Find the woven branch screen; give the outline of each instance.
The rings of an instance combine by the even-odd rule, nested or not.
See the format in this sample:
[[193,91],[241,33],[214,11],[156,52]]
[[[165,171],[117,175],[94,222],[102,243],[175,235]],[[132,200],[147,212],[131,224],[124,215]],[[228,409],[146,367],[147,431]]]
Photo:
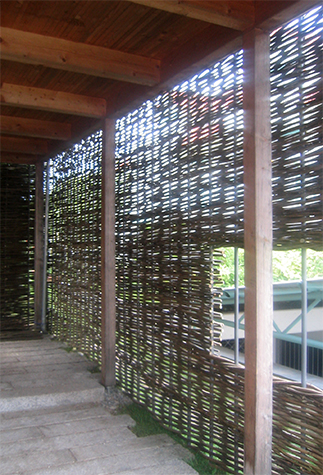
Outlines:
[[[244,369],[216,355],[220,337],[220,284],[216,261],[212,270],[210,252],[213,246],[234,245],[243,246],[243,175],[242,152],[243,121],[242,102],[242,53],[238,52],[169,92],[165,93],[122,119],[117,123],[116,150],[117,377],[121,387],[152,412],[163,424],[180,433],[227,473],[239,473],[243,470]],[[283,248],[306,246],[320,248],[322,244],[322,182],[320,132],[322,99],[318,71],[322,70],[321,35],[318,26],[322,8],[272,35],[272,92],[274,220],[274,245]],[[50,330],[95,360],[100,360],[100,174],[101,137],[99,133],[56,158],[50,182]],[[274,407],[273,474],[319,474],[322,466],[322,392],[304,389],[290,382],[275,380]],[[298,72],[306,69],[306,79]]]
[[277,247],[284,248],[311,247],[318,250],[323,249],[323,215],[322,196],[323,192],[322,135],[322,102],[323,40],[322,36],[323,8],[319,7],[275,32],[271,36],[271,96],[273,160],[273,190],[274,240]]
[[[117,303],[117,372],[119,384],[138,402],[145,405],[163,424],[185,437],[227,473],[238,473],[243,471],[243,418],[244,370],[215,355],[220,335],[218,323],[220,298],[218,273],[210,268],[210,251],[213,246],[243,245],[242,92],[242,53],[238,52],[169,92],[165,93],[122,119],[117,124],[116,144]],[[323,13],[319,10],[274,33],[272,40],[274,238],[275,246],[282,248],[306,246],[318,249],[322,247],[322,184],[320,132],[322,99],[317,72],[322,69],[320,32],[317,24]],[[322,392],[306,389],[285,381],[275,380],[274,412],[273,473],[281,474],[322,473],[322,426],[320,420],[323,404]],[[300,80],[296,87],[289,75],[292,70]],[[306,64],[306,80],[296,72]],[[287,43],[293,54],[286,54]],[[210,293],[212,278],[214,293]]]
[[101,337],[100,333],[101,303],[101,282],[100,271],[101,249],[101,175],[102,133],[98,132],[55,158],[51,170],[49,185],[50,208],[49,213],[49,310],[48,325],[52,334],[65,341],[71,346],[77,348],[93,360],[99,361],[101,356]]
[[18,165],[1,163],[1,218],[0,222],[1,228],[1,288],[0,292],[1,300],[1,331],[7,331],[26,330],[34,324],[34,244],[35,192],[35,165]]

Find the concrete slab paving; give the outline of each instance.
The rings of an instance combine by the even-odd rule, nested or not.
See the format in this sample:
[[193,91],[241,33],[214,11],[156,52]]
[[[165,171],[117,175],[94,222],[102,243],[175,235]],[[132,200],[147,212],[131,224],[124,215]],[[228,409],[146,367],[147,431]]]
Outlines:
[[0,360],[1,389],[0,396],[0,413],[14,411],[35,409],[45,407],[54,407],[58,405],[67,405],[101,401],[104,395],[104,389],[99,383],[99,375],[91,373],[95,365],[78,353],[64,351],[67,347],[63,343],[45,338],[38,340],[10,342],[6,341],[1,341]]
[[197,473],[186,462],[192,454],[165,434],[139,438],[130,430],[134,423],[129,415],[114,415],[109,412],[104,404],[104,389],[99,383],[99,375],[90,373],[94,366],[80,354],[68,353],[62,349],[63,344],[46,338],[42,340],[6,341],[0,342],[0,371],[1,375],[0,392],[0,473],[5,475],[193,475]]

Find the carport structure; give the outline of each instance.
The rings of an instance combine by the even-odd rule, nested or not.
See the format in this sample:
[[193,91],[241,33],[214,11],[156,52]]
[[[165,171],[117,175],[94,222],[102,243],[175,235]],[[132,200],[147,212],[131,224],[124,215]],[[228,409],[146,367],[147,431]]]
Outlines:
[[[2,72],[1,97],[1,163],[36,164],[35,247],[35,323],[42,325],[43,275],[43,163],[61,153],[98,129],[103,129],[102,167],[101,312],[102,383],[108,388],[116,383],[116,304],[115,197],[115,168],[119,166],[115,156],[115,121],[136,108],[144,101],[153,98],[215,62],[243,47],[243,100],[244,122],[243,129],[244,211],[244,233],[246,289],[245,294],[246,351],[244,397],[244,474],[270,474],[272,459],[272,412],[273,390],[272,365],[272,293],[271,264],[272,240],[271,125],[270,115],[269,34],[277,27],[319,4],[315,1],[181,1],[137,0],[133,1],[2,1],[1,6],[1,38]],[[242,417],[241,405],[230,395],[224,405],[239,405],[235,417]],[[313,407],[318,407],[323,399],[315,393]],[[178,339],[187,337],[183,323]],[[217,412],[214,408],[199,408],[200,412]],[[322,460],[319,455],[314,454],[315,468]],[[306,396],[306,389],[297,395],[300,401]],[[241,379],[232,381],[241,387]],[[231,429],[224,427],[222,436]],[[120,279],[117,295],[120,301]],[[191,396],[186,394],[182,397],[189,401]],[[216,365],[216,356],[211,366]]]

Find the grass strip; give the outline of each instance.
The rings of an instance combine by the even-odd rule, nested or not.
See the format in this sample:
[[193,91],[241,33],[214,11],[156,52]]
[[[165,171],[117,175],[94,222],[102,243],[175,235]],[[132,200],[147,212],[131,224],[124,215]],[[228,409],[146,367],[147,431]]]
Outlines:
[[194,455],[187,463],[201,475],[226,475],[226,472],[221,471],[194,449],[190,448],[185,440],[177,434],[174,433],[166,429],[156,420],[152,416],[147,409],[133,402],[132,404],[124,406],[119,413],[124,413],[129,414],[136,423],[131,429],[138,437],[144,437],[158,434],[165,433],[178,443],[189,450]]

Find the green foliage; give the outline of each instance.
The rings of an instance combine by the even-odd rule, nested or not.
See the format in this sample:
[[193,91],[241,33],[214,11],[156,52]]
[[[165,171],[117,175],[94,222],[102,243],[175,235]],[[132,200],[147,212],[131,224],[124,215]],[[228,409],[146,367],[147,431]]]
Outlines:
[[[286,251],[273,251],[273,278],[274,282],[301,280],[302,271],[301,250],[290,250]],[[310,279],[323,277],[323,252],[316,251],[309,249],[306,251],[307,271],[307,278]]]
[[60,348],[62,349],[68,353],[75,352],[77,351],[77,349],[73,347],[68,346],[64,346]]
[[93,368],[89,369],[89,372],[92,374],[100,373],[101,371],[101,369],[99,365],[94,366]]
[[[220,273],[224,283],[223,286],[226,287],[234,287],[234,247],[229,247],[227,248],[219,248],[223,253],[223,260],[220,266]],[[244,286],[244,250],[239,248],[238,252],[239,266],[239,286]]]
[[[294,250],[280,251],[273,251],[273,281],[277,282],[301,280],[301,249],[292,249]],[[224,283],[224,287],[234,287],[234,248],[230,248],[220,248],[224,255],[223,262],[220,266],[220,272]],[[323,251],[314,251],[309,249],[307,252],[307,278],[310,279],[323,277]],[[239,286],[244,286],[244,251],[239,248]]]
[[[148,411],[148,410],[137,404],[133,403],[126,406],[121,410],[121,413],[127,413],[135,420],[136,424],[131,430],[139,437],[143,437],[163,433],[167,434],[178,443],[187,448],[188,448],[187,443],[178,435],[162,427],[160,423],[156,421]],[[216,469],[215,465],[206,460],[202,455],[191,449],[189,449],[194,455],[187,463],[201,475],[225,475],[225,473]]]
[[319,251],[308,250],[307,253],[307,274],[308,278],[314,278],[323,277],[323,251],[317,252]]
[[225,472],[221,471],[218,469],[200,454],[197,453],[194,458],[190,461],[188,463],[191,467],[197,471],[200,475],[225,475]]
[[301,279],[301,250],[289,250],[287,251],[273,251],[273,259],[272,263],[273,267],[273,281],[276,282],[288,281],[299,280]]
[[151,415],[146,409],[134,403],[125,407],[124,411],[128,414],[135,420],[136,424],[131,430],[139,437],[143,437],[156,434],[165,433],[166,431]]

